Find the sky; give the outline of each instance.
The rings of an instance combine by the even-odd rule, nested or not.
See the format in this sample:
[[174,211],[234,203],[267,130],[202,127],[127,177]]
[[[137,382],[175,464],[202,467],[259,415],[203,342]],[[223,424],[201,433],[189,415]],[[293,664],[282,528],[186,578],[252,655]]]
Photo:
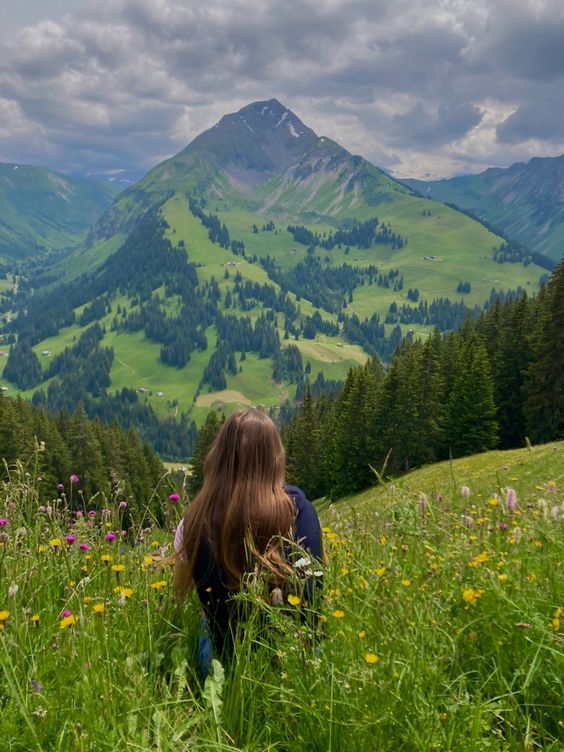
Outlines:
[[490,166],[504,166],[536,156],[555,156],[564,153],[564,3],[560,0],[367,0],[99,0],[0,0],[0,161],[42,164],[66,172],[76,171],[114,174],[122,170],[141,173],[178,151],[222,116],[253,101],[276,98],[316,131],[400,177],[436,178],[481,171]]

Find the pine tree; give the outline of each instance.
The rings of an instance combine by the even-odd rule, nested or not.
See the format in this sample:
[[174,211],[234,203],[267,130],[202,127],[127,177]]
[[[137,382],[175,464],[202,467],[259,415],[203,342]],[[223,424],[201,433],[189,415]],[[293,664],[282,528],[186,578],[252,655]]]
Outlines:
[[225,416],[220,417],[216,410],[211,410],[208,414],[204,423],[199,431],[192,460],[192,471],[187,486],[189,494],[193,498],[198,492],[203,484],[204,476],[203,472],[205,459],[212,444],[215,439],[224,420]]
[[536,323],[532,338],[532,360],[526,375],[526,383],[524,389],[526,400],[524,409],[528,436],[534,441],[541,442],[564,438],[564,261],[562,261],[539,296],[535,307]]
[[298,485],[311,499],[320,495],[320,462],[319,449],[320,433],[310,388],[308,383],[299,413],[284,437],[287,456],[287,477],[289,482]]
[[448,403],[445,436],[449,448],[453,456],[461,456],[484,451],[495,447],[498,441],[498,425],[495,418],[496,410],[493,393],[493,381],[485,347],[480,341],[476,332],[471,329],[462,341],[456,363],[454,365],[454,380]]

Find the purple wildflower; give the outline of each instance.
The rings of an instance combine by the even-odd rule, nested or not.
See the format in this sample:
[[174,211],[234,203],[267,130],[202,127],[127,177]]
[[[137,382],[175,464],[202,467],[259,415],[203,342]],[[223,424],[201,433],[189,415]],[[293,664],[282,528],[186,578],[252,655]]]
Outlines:
[[101,511],[101,515],[103,516],[107,516],[111,514],[111,510],[109,509],[103,508]]
[[64,484],[59,482],[57,485],[57,489],[60,491],[64,490]]
[[83,516],[83,511],[79,510],[78,509],[75,513],[77,518],[82,518]]
[[64,618],[68,618],[66,617],[72,616],[72,611],[68,609],[64,609],[61,613],[61,617]]
[[466,528],[470,528],[471,527],[473,523],[473,519],[469,514],[465,514],[463,518],[463,522]]
[[113,532],[109,532],[104,536],[106,541],[111,542],[115,540],[116,538],[115,534]]
[[85,542],[79,544],[79,549],[83,551],[88,551],[90,548],[89,544]]
[[32,679],[31,682],[32,687],[34,692],[39,693],[43,692],[43,685],[42,685],[34,679]]
[[76,474],[72,474],[70,477],[70,481],[72,484],[76,484],[80,482],[80,476],[79,476]]
[[512,488],[506,488],[506,496],[505,501],[507,510],[511,513],[515,512],[517,505],[517,498],[516,491]]
[[175,502],[179,502],[181,497],[180,496],[178,493],[171,493],[169,496],[169,500]]
[[127,509],[128,507],[128,503],[126,500],[122,500],[119,505],[119,508],[122,509]]
[[88,516],[91,518],[97,517],[96,516],[96,512],[95,510],[91,510],[88,512]]
[[39,506],[38,511],[41,513],[45,513],[46,511],[46,507],[44,505],[40,505],[42,506]]
[[0,527],[4,527],[8,525],[9,524],[9,520],[6,518],[0,518]]
[[76,540],[76,536],[75,536],[71,534],[69,535],[67,535],[65,539],[67,543],[67,544],[72,545]]
[[509,526],[508,525],[506,522],[502,521],[501,520],[498,524],[498,528],[501,530],[507,530]]

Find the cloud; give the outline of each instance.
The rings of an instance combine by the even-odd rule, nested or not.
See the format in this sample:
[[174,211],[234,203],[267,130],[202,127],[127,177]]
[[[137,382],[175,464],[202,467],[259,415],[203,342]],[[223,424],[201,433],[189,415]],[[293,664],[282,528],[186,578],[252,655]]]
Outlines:
[[430,0],[425,6],[414,0],[276,0],[209,0],[205,5],[194,0],[92,0],[84,10],[24,29],[8,44],[0,46],[0,160],[45,163],[63,170],[145,169],[178,150],[221,117],[253,100],[278,97],[311,127],[398,174],[445,174],[530,156],[564,152],[564,121],[554,115],[561,110],[564,75],[564,12],[557,0],[476,0],[472,4],[455,0]]

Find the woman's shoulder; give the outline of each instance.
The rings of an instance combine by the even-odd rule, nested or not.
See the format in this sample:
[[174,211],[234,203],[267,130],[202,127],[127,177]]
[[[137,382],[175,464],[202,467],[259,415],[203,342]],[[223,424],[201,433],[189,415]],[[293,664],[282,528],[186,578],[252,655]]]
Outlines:
[[293,499],[299,511],[304,507],[311,505],[311,503],[308,499],[305,493],[302,489],[297,486],[290,484],[285,484],[285,490],[288,496]]

